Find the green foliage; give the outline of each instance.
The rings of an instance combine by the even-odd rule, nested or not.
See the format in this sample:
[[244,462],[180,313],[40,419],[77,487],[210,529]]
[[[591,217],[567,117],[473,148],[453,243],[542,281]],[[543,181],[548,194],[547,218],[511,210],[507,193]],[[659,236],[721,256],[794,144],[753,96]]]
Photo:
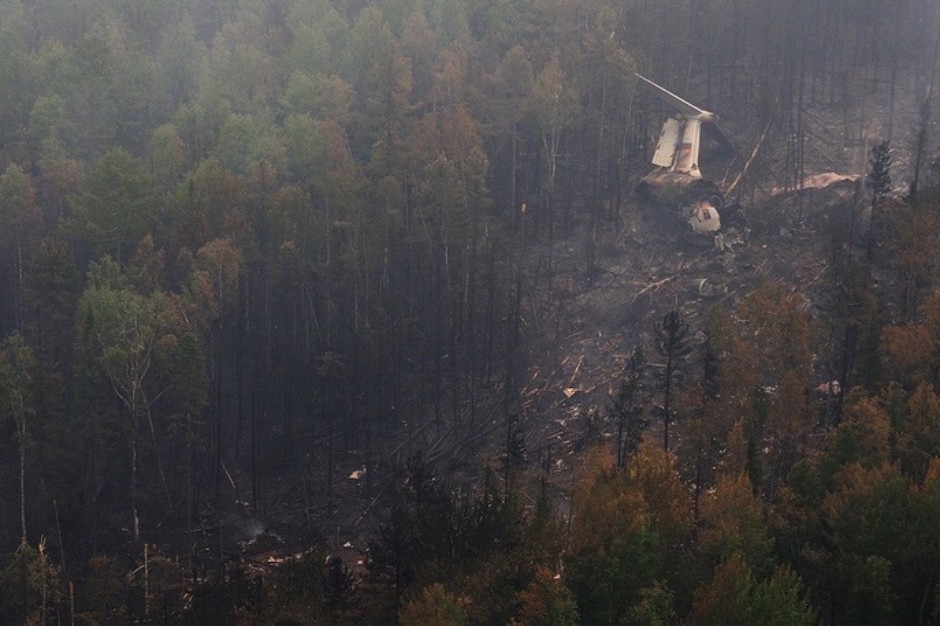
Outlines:
[[89,561],[89,574],[81,590],[83,599],[82,610],[92,614],[93,618],[101,622],[124,619],[128,618],[126,603],[128,590],[124,567],[120,560],[112,556],[104,555],[95,555]]
[[640,590],[640,601],[632,607],[626,620],[627,624],[658,626],[665,626],[675,623],[677,619],[674,594],[658,580],[651,586]]
[[656,347],[660,355],[665,361],[665,368],[662,375],[661,384],[663,392],[663,449],[669,451],[669,432],[671,423],[673,419],[673,409],[672,404],[675,381],[674,379],[681,360],[692,351],[688,341],[689,326],[682,318],[681,314],[676,308],[664,315],[661,321],[654,326],[654,333],[656,340]]
[[507,588],[523,589],[535,578],[537,568],[556,562],[561,549],[560,527],[548,513],[529,515],[511,493],[503,493],[497,473],[489,471],[481,492],[473,494],[449,493],[418,454],[409,460],[407,489],[390,512],[387,522],[371,546],[373,578],[393,584],[400,598],[436,582],[447,581],[458,595],[473,598],[466,612],[471,621],[497,622],[504,623],[516,614],[518,602],[514,595],[504,593]]
[[399,616],[401,623],[412,624],[416,626],[461,626],[467,623],[467,619],[456,598],[449,594],[441,584],[433,584],[424,589],[420,597],[413,600],[403,607]]
[[634,606],[642,601],[642,590],[646,589],[677,575],[679,561],[689,558],[680,550],[691,530],[691,515],[687,490],[678,480],[669,455],[648,445],[642,448],[628,463],[628,471],[615,470],[603,462],[584,477],[585,484],[579,485],[574,505],[570,551],[566,560],[566,583],[577,598],[581,618],[590,623],[614,623],[627,617]]
[[859,555],[881,555],[889,559],[897,559],[908,539],[905,533],[907,510],[907,492],[906,483],[895,466],[881,466],[867,471],[854,463],[843,468],[836,477],[837,487],[823,502],[821,512],[832,533],[834,539],[844,553]]
[[542,567],[536,571],[535,580],[525,589],[518,593],[522,606],[517,616],[509,624],[523,626],[574,626],[580,623],[577,605],[571,593],[559,576],[553,574],[549,569]]
[[611,418],[616,421],[617,435],[617,467],[623,467],[627,457],[633,454],[639,445],[643,433],[649,425],[649,420],[644,418],[644,407],[642,403],[640,394],[642,390],[645,361],[642,348],[638,346],[633,352],[624,369],[618,392],[610,409]]
[[91,283],[83,295],[79,305],[79,342],[87,342],[93,346],[99,364],[112,383],[115,392],[124,404],[134,413],[138,410],[142,401],[143,385],[149,371],[154,344],[158,332],[156,327],[160,310],[166,304],[163,295],[158,293],[146,298],[121,285],[123,279],[113,262],[106,258],[99,264],[93,264],[89,272]]
[[654,561],[654,536],[643,530],[621,538],[614,539],[610,545],[595,553],[574,554],[567,568],[567,582],[578,601],[579,612],[583,619],[591,623],[615,623],[627,615],[631,605],[638,602],[641,590],[652,584],[655,578]]
[[[820,348],[803,299],[783,284],[767,283],[747,295],[708,334],[705,375],[697,392],[680,374],[694,335],[674,311],[655,327],[652,338],[666,367],[664,431],[682,414],[673,457],[644,446],[646,396],[639,353],[629,362],[610,413],[619,430],[616,462],[595,463],[578,482],[568,526],[552,514],[557,476],[547,471],[537,497],[531,489],[521,425],[506,424],[506,472],[456,490],[415,457],[404,485],[385,481],[393,439],[485,434],[484,412],[520,361],[532,333],[546,329],[538,297],[559,271],[549,253],[530,276],[525,259],[563,244],[544,240],[588,222],[592,240],[630,212],[629,181],[647,154],[652,107],[633,94],[636,67],[728,115],[743,137],[753,115],[793,120],[795,83],[837,107],[868,89],[869,74],[906,77],[906,62],[925,68],[936,27],[923,2],[903,12],[879,10],[878,3],[721,3],[696,12],[679,2],[311,1],[0,2],[0,410],[4,419],[0,493],[21,495],[20,525],[13,505],[0,519],[0,536],[29,535],[3,563],[3,623],[65,621],[64,575],[27,539],[52,536],[76,586],[76,622],[153,621],[130,597],[142,598],[137,537],[171,545],[181,562],[154,556],[153,585],[173,604],[183,560],[192,553],[192,618],[243,621],[362,622],[517,623],[805,622],[812,619],[801,587],[834,622],[922,621],[937,613],[937,459],[940,449],[937,391],[940,336],[935,217],[927,195],[909,212],[889,203],[891,155],[885,142],[872,151],[870,189],[882,244],[896,262],[876,284],[849,244],[832,253],[831,356]],[[361,488],[370,517],[398,492],[376,544],[370,581],[342,563],[313,556],[248,581],[241,567],[214,561],[236,548],[194,530],[218,526],[250,480],[260,514],[275,517],[296,504],[306,537],[322,521],[316,503],[350,497],[338,433],[369,467]],[[857,393],[827,400],[823,421],[808,389],[829,362]],[[806,83],[803,66],[829,68]]]
[[46,551],[46,541],[43,537],[35,547],[23,537],[15,551],[5,561],[5,565],[0,574],[0,583],[5,591],[0,607],[0,614],[5,621],[25,623],[29,622],[44,623],[55,614],[55,607],[66,597],[60,568],[52,564]]
[[233,210],[242,206],[244,202],[243,184],[232,172],[226,169],[215,159],[207,159],[198,163],[190,172],[185,183],[186,190],[177,219],[180,223],[177,235],[181,244],[192,252],[198,250],[209,241],[223,232],[227,215]]
[[0,217],[5,225],[3,243],[11,249],[15,249],[22,259],[25,249],[35,244],[35,240],[41,226],[42,214],[37,204],[32,181],[20,167],[11,163],[0,177]]
[[940,399],[929,384],[921,384],[912,393],[908,401],[908,411],[897,433],[898,443],[898,453],[903,469],[912,476],[915,481],[920,482],[925,475],[931,460],[940,457]]
[[892,567],[891,562],[881,556],[873,555],[852,564],[852,577],[846,620],[855,624],[882,624],[890,620],[894,612],[890,578]]
[[[20,433],[25,434],[25,422],[33,411],[31,407],[32,379],[36,364],[33,352],[20,335],[15,334],[4,339],[0,346],[0,408],[4,415],[13,417],[18,424]],[[20,441],[20,445],[26,445],[26,440]]]
[[154,183],[159,189],[169,193],[181,180],[187,160],[186,148],[175,127],[171,124],[164,124],[152,132],[148,151],[148,155]]
[[225,168],[237,174],[244,174],[249,164],[255,159],[256,149],[261,133],[253,117],[246,115],[233,114],[229,116],[221,126],[219,136],[213,154]]
[[19,477],[21,538],[25,543],[27,535],[26,488],[26,476],[27,448],[33,448],[32,434],[31,430],[35,429],[33,418],[36,412],[35,388],[33,378],[36,372],[36,362],[32,351],[19,334],[6,338],[0,345],[0,415],[13,418],[16,428],[16,439],[19,452]]
[[153,212],[153,202],[150,176],[137,159],[122,148],[112,148],[101,156],[88,171],[84,182],[83,191],[76,201],[74,213],[67,218],[66,227],[71,236],[89,244],[94,254],[110,253],[118,262],[127,257],[128,251],[152,228]]
[[803,587],[800,578],[791,570],[785,567],[776,569],[770,578],[762,583],[756,580],[747,564],[737,555],[732,555],[728,560],[716,567],[712,582],[701,587],[697,592],[690,622],[694,624],[741,624],[808,625],[816,623],[816,617],[803,597]]
[[720,479],[713,494],[702,503],[702,526],[699,544],[699,550],[710,563],[722,562],[735,555],[751,569],[761,575],[767,574],[772,566],[773,539],[768,532],[761,501],[755,493],[748,477],[741,473],[734,475],[726,475]]

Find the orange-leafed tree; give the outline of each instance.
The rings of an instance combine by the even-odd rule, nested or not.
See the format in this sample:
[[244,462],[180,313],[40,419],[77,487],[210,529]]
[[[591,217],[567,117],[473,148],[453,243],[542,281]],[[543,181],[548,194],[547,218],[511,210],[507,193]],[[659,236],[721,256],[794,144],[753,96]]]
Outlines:
[[541,567],[536,571],[535,580],[524,589],[518,593],[518,598],[522,606],[514,619],[509,622],[513,626],[540,626],[544,625],[561,626],[574,626],[580,623],[577,605],[570,590],[566,587],[560,576],[556,575],[549,569],[545,567]]

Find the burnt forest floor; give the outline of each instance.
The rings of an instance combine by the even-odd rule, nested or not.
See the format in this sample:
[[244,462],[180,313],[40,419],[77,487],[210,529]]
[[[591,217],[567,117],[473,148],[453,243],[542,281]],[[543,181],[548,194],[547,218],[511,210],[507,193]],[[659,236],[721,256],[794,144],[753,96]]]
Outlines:
[[[419,417],[372,436],[370,455],[361,447],[348,451],[322,434],[311,434],[305,462],[289,468],[267,468],[255,512],[244,503],[247,474],[234,468],[225,487],[230,505],[204,509],[205,529],[193,532],[207,544],[223,543],[233,552],[245,551],[247,542],[264,531],[278,538],[270,552],[282,554],[318,543],[350,565],[366,561],[366,547],[384,521],[390,504],[406,478],[404,465],[418,450],[441,481],[468,494],[481,484],[485,466],[501,471],[505,459],[508,415],[515,416],[524,441],[527,472],[533,477],[548,477],[560,514],[564,514],[573,477],[588,445],[612,437],[613,423],[608,414],[625,365],[635,347],[642,346],[653,371],[659,366],[653,340],[654,325],[670,310],[677,309],[689,325],[693,349],[702,344],[705,319],[712,306],[730,311],[763,281],[778,281],[802,297],[812,320],[823,316],[836,277],[831,266],[835,246],[855,257],[863,255],[867,192],[862,184],[844,183],[834,188],[758,196],[757,190],[780,189],[778,139],[756,151],[749,174],[750,186],[734,198],[742,203],[723,213],[724,250],[716,249],[711,238],[691,235],[665,208],[644,206],[634,197],[625,202],[618,219],[597,230],[592,246],[596,260],[592,269],[587,262],[590,232],[586,222],[574,225],[572,234],[549,245],[545,237],[533,238],[524,252],[520,319],[523,354],[517,359],[515,392],[507,394],[498,378],[473,406],[445,412],[442,420]],[[882,137],[886,95],[869,96],[861,114],[845,117],[820,106],[807,116],[808,170],[863,174],[870,137]],[[899,102],[896,128],[906,129],[895,153],[897,182],[909,177],[910,143],[917,107]],[[680,369],[680,387],[699,375],[700,351],[694,349]],[[662,439],[662,422],[653,418],[647,437]],[[820,369],[817,383],[829,380],[829,373]],[[853,245],[846,243],[848,230],[856,231]],[[840,136],[827,136],[842,125],[845,131]],[[882,272],[883,288],[890,279],[890,272]],[[904,184],[894,185],[899,196]]]

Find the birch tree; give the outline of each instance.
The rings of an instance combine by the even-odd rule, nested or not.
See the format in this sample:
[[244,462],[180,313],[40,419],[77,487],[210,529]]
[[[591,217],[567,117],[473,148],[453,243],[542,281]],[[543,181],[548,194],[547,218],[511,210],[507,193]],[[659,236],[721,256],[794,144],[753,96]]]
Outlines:
[[164,295],[158,291],[149,297],[141,296],[130,289],[113,261],[107,257],[98,263],[93,263],[89,273],[89,283],[79,304],[78,319],[78,341],[91,349],[96,363],[109,380],[113,392],[125,410],[130,423],[129,450],[131,459],[130,494],[134,540],[139,539],[140,523],[136,492],[138,477],[141,421],[146,419],[153,435],[155,431],[149,408],[145,384],[150,373],[155,343],[158,338],[158,320],[160,309],[165,303]]

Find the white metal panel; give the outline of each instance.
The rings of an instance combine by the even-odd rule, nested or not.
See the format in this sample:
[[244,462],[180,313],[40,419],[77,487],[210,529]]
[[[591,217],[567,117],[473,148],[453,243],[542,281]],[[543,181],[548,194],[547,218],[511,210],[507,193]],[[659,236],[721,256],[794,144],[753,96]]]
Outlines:
[[663,125],[661,133],[652,161],[654,165],[668,168],[672,167],[678,141],[680,126],[679,121],[673,118],[668,118]]
[[681,134],[681,139],[677,144],[675,150],[675,161],[672,169],[677,172],[686,173],[695,178],[700,178],[701,174],[698,165],[700,145],[701,121],[693,119],[685,120]]

